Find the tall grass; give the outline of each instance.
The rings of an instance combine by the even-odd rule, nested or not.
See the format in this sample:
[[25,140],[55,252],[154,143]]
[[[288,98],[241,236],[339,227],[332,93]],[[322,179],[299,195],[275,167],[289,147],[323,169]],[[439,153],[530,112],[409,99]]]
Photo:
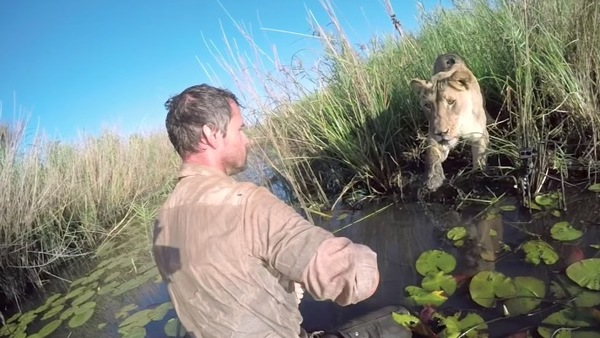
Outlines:
[[26,136],[26,124],[18,122],[0,127],[0,199],[2,203],[0,216],[0,301],[18,301],[24,291],[26,284],[40,286],[63,264],[74,258],[90,255],[98,244],[135,220],[137,207],[147,204],[168,188],[177,171],[177,159],[165,134],[158,132],[132,136],[125,138],[112,131],[105,131],[99,136],[82,136],[78,143],[63,143],[44,139],[43,135],[36,135],[30,142]]
[[[598,77],[600,73],[600,29],[596,23],[600,17],[600,2],[591,0],[578,1],[560,0],[473,0],[455,1],[452,9],[438,9],[420,15],[420,32],[412,35],[377,37],[361,48],[354,48],[338,21],[330,2],[323,0],[322,5],[331,20],[326,24],[318,24],[311,13],[314,34],[321,42],[323,57],[312,66],[295,59],[289,67],[277,60],[277,50],[272,55],[256,45],[249,32],[241,31],[251,47],[255,47],[254,59],[244,58],[231,43],[225,54],[213,48],[215,58],[239,86],[239,90],[249,96],[255,109],[262,112],[259,127],[265,157],[288,183],[301,203],[333,207],[341,200],[399,193],[421,173],[426,122],[409,87],[411,78],[430,78],[436,55],[448,52],[460,53],[478,78],[486,96],[487,108],[499,123],[492,126],[491,155],[501,155],[509,164],[503,163],[504,172],[515,175],[523,169],[519,152],[530,147],[538,152],[527,191],[534,194],[544,189],[552,179],[567,182],[571,177],[596,182],[600,165],[597,149],[600,132]],[[275,72],[263,65],[262,55],[269,55]],[[387,3],[388,11],[392,14],[391,4]]]

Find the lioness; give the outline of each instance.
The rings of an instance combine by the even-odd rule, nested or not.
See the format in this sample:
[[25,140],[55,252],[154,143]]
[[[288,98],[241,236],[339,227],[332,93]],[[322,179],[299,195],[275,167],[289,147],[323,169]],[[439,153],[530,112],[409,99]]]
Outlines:
[[[440,71],[432,76],[431,81],[413,79],[410,84],[414,91],[419,95],[421,108],[428,119],[429,126],[427,138],[428,146],[426,157],[427,180],[426,185],[429,190],[435,191],[443,184],[445,177],[442,164],[446,159],[451,149],[455,147],[460,139],[470,140],[472,151],[473,169],[482,169],[486,163],[486,152],[489,141],[489,137],[486,124],[488,120],[484,106],[482,93],[477,80],[474,75],[461,59],[460,62],[454,62],[447,64],[440,62]],[[445,66],[450,66],[447,71]]]

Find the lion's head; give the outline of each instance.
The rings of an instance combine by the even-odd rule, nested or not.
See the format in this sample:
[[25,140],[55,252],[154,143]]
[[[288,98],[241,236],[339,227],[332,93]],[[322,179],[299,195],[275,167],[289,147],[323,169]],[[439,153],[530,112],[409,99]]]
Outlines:
[[414,78],[411,82],[411,88],[419,95],[420,105],[429,122],[429,136],[440,144],[452,147],[457,143],[460,137],[467,137],[471,133],[481,133],[485,129],[486,117],[483,105],[481,91],[476,79],[469,69],[462,64],[456,63],[450,70],[436,74],[428,81]]

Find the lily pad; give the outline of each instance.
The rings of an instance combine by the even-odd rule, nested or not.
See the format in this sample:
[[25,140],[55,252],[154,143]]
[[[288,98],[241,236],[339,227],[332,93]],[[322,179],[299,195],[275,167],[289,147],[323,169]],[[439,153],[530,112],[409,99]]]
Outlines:
[[128,317],[122,322],[119,325],[119,332],[127,332],[133,329],[138,328],[142,328],[148,324],[151,320],[150,315],[153,311],[150,309],[146,309],[135,313]]
[[545,207],[556,207],[560,198],[560,195],[556,192],[551,192],[553,193],[544,194],[540,194],[536,196],[535,197],[535,202],[539,205]]
[[564,241],[569,241],[574,240],[580,238],[583,234],[583,232],[577,229],[573,228],[569,222],[563,221],[564,222],[559,222],[553,225],[550,231],[552,238],[557,240]]
[[164,327],[164,331],[167,336],[170,337],[175,337],[179,336],[177,331],[180,326],[180,321],[176,318],[172,318],[167,321],[167,322]]
[[75,314],[75,312],[78,308],[77,306],[73,306],[69,308],[62,312],[59,318],[62,320],[66,320],[67,319]]
[[556,281],[552,281],[550,285],[550,290],[553,297],[558,300],[569,300],[574,296],[573,303],[579,307],[593,307],[600,304],[600,291],[594,291],[581,287],[566,277],[561,276],[557,276],[558,280]]
[[89,288],[82,286],[78,288],[69,292],[66,296],[65,294],[64,300],[68,300],[79,296],[80,295],[84,292],[88,290]]
[[546,286],[544,282],[534,277],[523,277],[519,276],[514,278],[514,283],[516,287],[516,297],[507,300],[504,305],[505,305],[510,315],[528,314],[539,305],[546,294]]
[[102,323],[98,324],[97,328],[100,330],[104,328],[105,326],[106,328],[107,323]]
[[496,298],[511,298],[515,296],[516,292],[516,288],[512,279],[497,271],[481,271],[473,277],[469,285],[470,295],[474,302],[484,307],[491,307],[495,304]]
[[443,291],[428,291],[419,287],[413,286],[407,286],[405,289],[409,299],[413,301],[417,305],[421,306],[424,305],[439,306],[443,304],[447,300],[447,296],[445,295]]
[[108,284],[101,286],[97,292],[98,295],[104,295],[114,291],[121,283],[117,281],[113,281]]
[[479,332],[488,328],[482,317],[474,313],[469,313],[462,319],[460,319],[461,313],[457,311],[454,315],[446,317],[438,314],[435,317],[440,319],[445,327],[440,337],[459,337],[461,333],[466,332],[463,336],[471,338],[481,337],[480,336]]
[[420,323],[420,319],[410,314],[401,314],[394,312],[392,312],[392,317],[395,323],[396,323],[406,328],[410,329]]
[[590,185],[587,189],[590,191],[598,193],[600,193],[600,183],[597,183]]
[[169,310],[173,308],[171,302],[167,302],[160,305],[153,309],[151,313],[149,315],[150,319],[154,321],[159,321],[163,319],[165,317]]
[[502,205],[504,206],[500,206],[499,209],[503,211],[513,211],[517,209],[516,206],[512,205]]
[[416,262],[416,268],[417,272],[423,276],[425,276],[430,273],[436,273],[442,271],[446,273],[450,273],[455,269],[456,265],[456,259],[451,255],[443,251],[439,250],[429,250],[422,253],[419,257]]
[[80,326],[84,324],[91,318],[94,313],[94,308],[89,308],[84,311],[79,313],[74,316],[69,320],[68,325],[71,328],[75,328]]
[[52,333],[61,325],[63,321],[59,319],[57,319],[45,325],[37,334],[40,337],[45,337],[51,334]]
[[563,331],[571,333],[565,337],[595,338],[600,337],[600,333],[593,329],[592,327],[595,323],[593,317],[589,312],[582,309],[578,311],[574,309],[564,309],[551,314],[543,320],[541,324],[538,328],[538,333],[545,338],[556,337],[560,336],[555,332],[559,332]]
[[56,306],[48,311],[41,319],[44,320],[46,320],[52,317],[63,310],[64,306],[63,304]]
[[443,290],[450,297],[455,291],[457,286],[456,279],[452,276],[440,271],[436,273],[430,273],[424,277],[421,283],[422,288],[428,291],[434,291]]
[[122,273],[118,271],[116,271],[106,277],[105,278],[103,281],[105,283],[109,283],[116,279],[117,278],[122,275]]
[[80,296],[72,302],[72,305],[78,305],[82,304],[92,298],[96,293],[96,291],[94,290],[88,290],[87,292]]
[[540,240],[533,240],[527,242],[523,244],[522,249],[525,253],[525,261],[531,263],[535,265],[539,265],[543,261],[547,265],[551,265],[557,262],[559,258],[558,254],[555,251],[549,244],[544,241]]
[[587,288],[591,290],[600,290],[600,258],[591,258],[589,259],[585,259],[574,263],[567,267],[566,273],[569,278],[580,286]]
[[126,318],[130,312],[137,309],[138,307],[137,305],[132,303],[132,304],[127,305],[123,306],[120,310],[115,313],[115,318],[117,319]]
[[466,228],[461,226],[462,227],[455,227],[451,229],[447,232],[447,238],[454,241],[460,240],[466,237],[467,233],[467,232]]

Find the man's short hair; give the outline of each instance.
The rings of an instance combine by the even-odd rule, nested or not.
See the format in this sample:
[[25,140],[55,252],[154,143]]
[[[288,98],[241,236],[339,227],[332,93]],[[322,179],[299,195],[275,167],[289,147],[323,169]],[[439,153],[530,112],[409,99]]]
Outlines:
[[202,130],[203,126],[208,126],[214,131],[220,131],[225,136],[232,113],[231,106],[232,102],[240,106],[237,98],[233,93],[228,90],[214,87],[206,84],[202,84],[189,87],[179,94],[171,97],[165,102],[165,107],[168,111],[165,123],[169,138],[173,146],[177,152],[182,158],[190,154],[198,152],[198,142],[202,134]]

